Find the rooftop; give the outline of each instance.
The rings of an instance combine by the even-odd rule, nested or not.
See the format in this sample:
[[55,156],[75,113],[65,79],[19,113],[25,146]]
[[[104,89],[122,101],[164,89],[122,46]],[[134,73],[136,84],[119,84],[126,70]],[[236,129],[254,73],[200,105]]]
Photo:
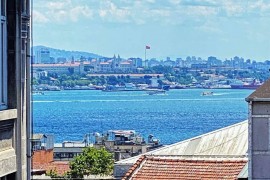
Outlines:
[[164,77],[164,75],[162,74],[87,74],[87,76],[106,76],[104,77],[111,76],[126,76],[135,77],[139,77],[150,76],[155,77],[159,76],[160,77]]
[[[235,156],[246,156],[248,148],[248,125],[247,120],[221,129],[220,129],[189,139],[152,151],[148,152],[142,155],[154,155],[175,156],[218,156],[228,157]],[[134,164],[141,156],[136,156],[116,162],[117,165],[126,164]]]
[[33,173],[41,171],[46,172],[48,172],[50,170],[54,170],[58,173],[56,174],[62,175],[70,170],[69,167],[69,162],[67,161],[53,161],[55,162],[43,163],[33,162],[33,166],[32,169]]
[[251,101],[258,100],[262,101],[260,100],[265,100],[270,101],[270,79],[266,80],[268,81],[265,81],[263,85],[262,85],[246,98],[246,101]]
[[[80,66],[80,62],[77,62],[73,63],[68,63],[58,64],[60,63],[56,64],[32,64],[33,69],[34,68],[49,67],[72,67],[70,66],[75,67]],[[82,63],[85,64],[90,64],[88,63]]]
[[44,134],[33,134],[32,137],[31,141],[32,140],[41,140],[42,138],[46,138],[48,137]]
[[167,157],[142,156],[129,170],[124,177],[123,180],[132,179],[137,180],[164,179],[190,179],[194,180],[211,179],[236,179],[243,168],[247,164],[247,159],[212,159],[197,160],[189,159],[179,159]]

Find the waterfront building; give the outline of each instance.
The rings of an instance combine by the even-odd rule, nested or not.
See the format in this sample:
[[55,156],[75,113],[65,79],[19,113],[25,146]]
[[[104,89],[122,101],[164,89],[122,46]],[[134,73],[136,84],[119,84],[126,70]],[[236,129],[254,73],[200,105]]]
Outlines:
[[75,73],[79,74],[84,73],[84,65],[88,64],[87,63],[79,62],[75,62],[73,63],[55,64],[32,64],[33,69],[33,73],[35,73],[41,71],[45,71],[49,73],[66,74],[70,74]]
[[130,73],[126,74],[110,74],[108,73],[104,74],[100,73],[96,73],[94,74],[87,74],[87,76],[92,77],[108,77],[112,76],[119,77],[124,76],[128,77],[127,76],[134,82],[134,81],[139,83],[140,82],[144,82],[144,78],[155,78],[159,77],[162,80],[164,80],[164,75],[162,74],[134,74]]
[[119,68],[119,65],[121,61],[120,55],[118,55],[117,59],[115,55],[114,56],[112,60],[112,67],[115,71],[116,70]]
[[137,68],[135,66],[134,68],[133,62],[130,60],[126,60],[128,61],[124,61],[119,64],[119,70],[122,72],[131,72],[135,69]]
[[115,73],[123,73],[134,72],[141,63],[140,58],[135,58],[126,60],[122,60],[118,54],[118,57],[116,58],[115,54],[114,57],[111,59],[95,59],[90,62],[90,66],[91,64],[93,67],[94,72]]
[[31,152],[30,145],[30,132],[31,128],[30,119],[30,71],[30,44],[29,39],[30,29],[29,24],[30,20],[29,5],[29,0],[1,0],[0,6],[1,22],[1,27],[0,32],[1,36],[0,43],[0,94],[0,180],[25,180],[30,179]]
[[100,62],[98,66],[97,65],[98,69],[97,67],[97,72],[111,72],[112,68],[111,65],[111,61],[107,61],[109,62]]
[[134,62],[132,63],[136,66],[134,67],[141,67],[139,68],[143,67],[142,59],[140,58],[130,58],[128,59]]
[[33,71],[32,78],[39,79],[43,77],[47,77],[48,76],[48,72],[46,71],[35,71],[34,73]]

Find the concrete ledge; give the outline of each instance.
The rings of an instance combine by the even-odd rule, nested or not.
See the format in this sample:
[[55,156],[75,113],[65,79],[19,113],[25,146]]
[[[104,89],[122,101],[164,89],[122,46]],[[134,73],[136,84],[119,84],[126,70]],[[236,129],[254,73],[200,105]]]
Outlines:
[[15,151],[12,147],[11,149],[5,150],[0,152],[0,160],[2,160],[10,157],[15,156]]
[[17,109],[7,109],[9,110],[4,110],[0,111],[0,121],[8,120],[11,119],[16,119],[17,117]]
[[16,172],[17,167],[16,164],[16,159],[15,150],[13,149],[9,149],[11,150],[2,151],[0,154],[0,177],[4,176],[11,173]]

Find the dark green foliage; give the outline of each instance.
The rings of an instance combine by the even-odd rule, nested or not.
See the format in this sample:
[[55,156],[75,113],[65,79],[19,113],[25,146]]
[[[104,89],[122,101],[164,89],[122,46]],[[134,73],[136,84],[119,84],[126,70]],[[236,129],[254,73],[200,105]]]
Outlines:
[[69,173],[72,179],[73,178],[83,178],[83,175],[91,175],[89,174],[96,175],[103,175],[101,176],[107,175],[111,175],[112,173],[114,160],[112,154],[107,151],[103,148],[101,149],[97,149],[92,147],[88,147],[83,150],[83,153],[78,156],[75,157],[70,163],[70,167],[71,171]]

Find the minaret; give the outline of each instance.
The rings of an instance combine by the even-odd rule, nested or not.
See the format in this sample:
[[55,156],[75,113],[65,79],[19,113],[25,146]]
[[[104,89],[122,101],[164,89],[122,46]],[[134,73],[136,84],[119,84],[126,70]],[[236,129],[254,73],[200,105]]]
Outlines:
[[75,63],[74,56],[72,56],[71,63],[72,64],[74,64]]

